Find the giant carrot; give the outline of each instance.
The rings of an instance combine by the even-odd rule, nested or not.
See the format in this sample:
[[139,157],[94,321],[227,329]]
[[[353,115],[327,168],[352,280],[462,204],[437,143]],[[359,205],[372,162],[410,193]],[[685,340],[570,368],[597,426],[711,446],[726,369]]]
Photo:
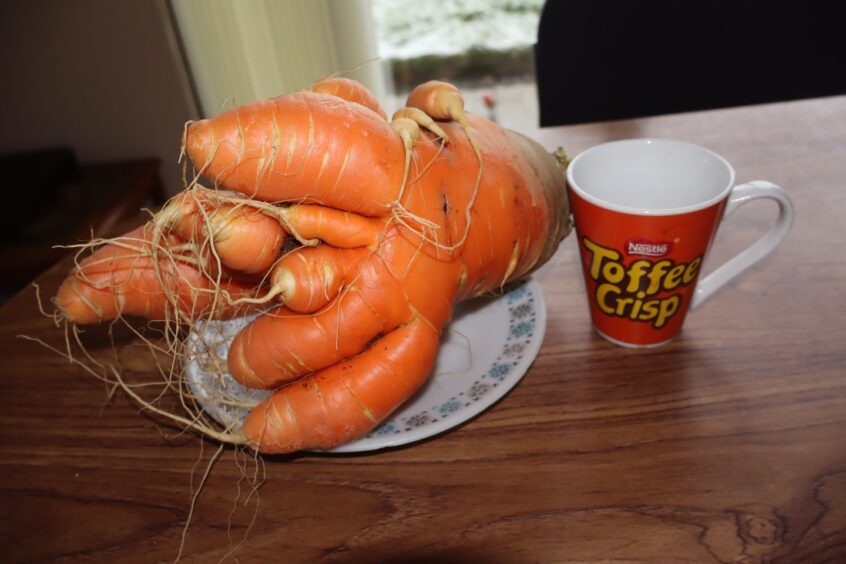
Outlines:
[[407,107],[390,124],[375,110],[361,107],[360,90],[304,92],[249,104],[187,126],[185,147],[198,173],[273,218],[308,246],[286,253],[267,274],[258,290],[266,299],[283,303],[247,326],[234,340],[227,359],[231,373],[245,385],[275,389],[228,438],[268,453],[331,448],[362,436],[381,422],[425,381],[437,353],[438,339],[457,301],[498,291],[542,265],[553,254],[570,229],[563,170],[558,161],[533,141],[465,111],[459,91],[446,83],[428,83],[411,93]]

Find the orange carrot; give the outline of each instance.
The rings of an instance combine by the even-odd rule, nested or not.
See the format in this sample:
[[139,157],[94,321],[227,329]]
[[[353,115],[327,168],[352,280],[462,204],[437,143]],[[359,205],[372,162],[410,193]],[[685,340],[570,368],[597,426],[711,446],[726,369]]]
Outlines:
[[[219,283],[205,274],[191,255],[179,255],[177,251],[154,259],[150,242],[152,238],[152,226],[148,224],[104,245],[82,261],[61,284],[54,302],[66,319],[78,324],[97,323],[113,319],[121,315],[133,315],[156,319],[169,319],[181,315],[194,318],[232,316],[244,311],[245,307],[233,307],[220,294],[225,291],[233,300],[254,295],[254,283],[225,278]],[[161,243],[175,249],[186,243],[171,235]]]
[[[244,442],[263,452],[288,452],[300,449],[327,449],[362,436],[386,418],[424,382],[437,354],[439,337],[457,301],[501,290],[506,283],[523,277],[550,258],[570,229],[563,171],[557,160],[534,142],[465,111],[460,92],[450,84],[433,82],[414,89],[407,102],[409,109],[395,117],[393,127],[350,94],[300,93],[246,105],[187,127],[186,148],[198,171],[221,187],[254,198],[266,212],[277,215],[292,235],[312,246],[287,253],[269,273],[262,300],[279,299],[285,304],[254,320],[235,338],[228,355],[229,370],[243,384],[275,390],[228,440]],[[434,135],[419,135],[421,126]]]
[[[358,352],[376,336],[390,331],[411,317],[410,304],[405,300],[402,287],[390,275],[380,257],[373,255],[362,261],[354,280],[348,280],[348,286],[338,296],[329,307],[311,315],[295,314],[287,308],[279,308],[258,319],[244,329],[235,339],[229,353],[229,364],[234,376],[248,386],[262,388],[273,388],[336,363]],[[343,278],[349,278],[349,272],[343,272]]]
[[[428,233],[421,222],[410,218],[408,226],[386,223],[373,259],[385,265],[384,271],[358,269],[360,286],[379,289],[366,299],[370,307],[365,310],[356,296],[341,293],[330,309],[315,316],[293,315],[280,310],[255,322],[239,335],[230,352],[230,370],[239,380],[253,386],[272,387],[282,385],[266,403],[255,410],[243,429],[248,441],[271,453],[303,448],[328,448],[363,435],[406,399],[408,390],[376,383],[367,401],[348,389],[350,381],[339,372],[339,366],[356,366],[356,378],[386,378],[375,352],[392,333],[394,324],[380,325],[371,312],[381,312],[397,302],[409,305],[404,322],[396,327],[415,322],[437,335],[448,321],[455,300],[495,291],[509,281],[523,276],[549,258],[568,229],[562,171],[554,159],[534,143],[518,135],[506,132],[478,116],[467,116],[467,125],[476,135],[486,171],[479,188],[472,218],[465,213],[473,200],[472,189],[478,177],[476,150],[460,125],[442,124],[451,141],[446,151],[436,142],[421,141],[415,148],[417,162],[433,162],[425,177],[412,182],[402,205],[416,216],[438,226]],[[420,361],[417,344],[392,352],[398,377],[417,383],[415,368]],[[317,409],[330,409],[329,398],[346,397],[345,409],[332,416]],[[391,288],[394,280],[399,282],[401,298]],[[459,249],[446,250],[463,240]],[[359,354],[364,343],[373,343]]]
[[269,202],[313,203],[371,216],[386,215],[388,205],[396,199],[401,184],[402,168],[395,165],[404,157],[403,144],[385,120],[359,104],[321,93],[301,92],[236,108],[209,120],[202,120],[187,126],[186,151],[200,173],[220,186]]
[[353,213],[315,205],[296,205],[281,209],[281,213],[290,229],[304,239],[319,239],[333,246],[341,248],[369,247],[374,248],[378,243],[384,222],[374,222],[362,216]]
[[409,94],[406,104],[410,107],[418,108],[435,120],[441,120],[456,121],[465,126],[464,100],[459,90],[454,85],[440,81],[433,80],[418,86]]
[[425,380],[432,368],[439,344],[438,334],[418,317],[404,326],[396,329],[356,356],[325,369],[302,383],[282,388],[286,392],[274,394],[255,408],[244,423],[242,430],[252,446],[262,452],[277,453],[291,452],[303,449],[330,449],[359,437],[362,429],[373,428],[396,408],[393,398],[410,396]]
[[353,282],[353,277],[360,269],[369,252],[365,249],[341,249],[328,245],[320,245],[316,247],[303,247],[286,254],[275,266],[270,274],[271,287],[269,291],[279,295],[279,299],[292,311],[302,313],[312,313],[321,309],[336,297],[342,288]]
[[201,245],[212,245],[222,264],[231,269],[247,273],[262,273],[267,271],[278,258],[285,239],[285,232],[278,219],[247,205],[215,202],[214,198],[202,192],[188,191],[171,200],[158,217],[164,228],[171,228],[185,240],[197,242]]

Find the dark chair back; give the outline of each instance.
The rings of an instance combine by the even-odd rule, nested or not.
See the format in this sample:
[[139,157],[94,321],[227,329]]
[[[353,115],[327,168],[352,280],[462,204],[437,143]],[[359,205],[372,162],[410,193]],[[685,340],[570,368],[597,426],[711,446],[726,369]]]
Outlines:
[[535,59],[541,126],[608,120],[831,95],[846,93],[846,26],[842,1],[826,0],[547,0],[541,13]]

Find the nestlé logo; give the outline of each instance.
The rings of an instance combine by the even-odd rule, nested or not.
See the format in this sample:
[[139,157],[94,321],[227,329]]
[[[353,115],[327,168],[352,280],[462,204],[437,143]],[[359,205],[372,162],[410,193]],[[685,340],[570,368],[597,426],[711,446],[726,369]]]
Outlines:
[[672,249],[672,243],[664,241],[654,242],[642,239],[632,239],[627,242],[626,247],[626,254],[630,256],[635,255],[653,257],[659,257],[667,255]]

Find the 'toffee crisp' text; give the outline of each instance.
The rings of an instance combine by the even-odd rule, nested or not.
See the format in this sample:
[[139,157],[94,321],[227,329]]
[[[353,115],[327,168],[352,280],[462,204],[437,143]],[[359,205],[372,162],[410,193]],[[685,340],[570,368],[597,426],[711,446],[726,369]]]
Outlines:
[[682,297],[677,293],[658,298],[658,294],[665,294],[686,286],[694,281],[698,273],[702,260],[701,255],[688,263],[676,263],[668,258],[653,262],[642,259],[637,260],[626,266],[622,261],[622,254],[616,250],[602,246],[584,237],[583,244],[590,256],[589,275],[597,284],[594,297],[597,305],[607,315],[625,318],[635,321],[651,323],[654,328],[660,329],[679,311]]

